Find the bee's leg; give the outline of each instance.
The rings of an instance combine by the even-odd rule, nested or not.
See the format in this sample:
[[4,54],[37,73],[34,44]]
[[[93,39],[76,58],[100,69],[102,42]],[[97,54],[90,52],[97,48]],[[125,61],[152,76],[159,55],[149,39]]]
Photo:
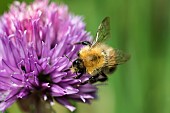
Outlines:
[[107,80],[108,78],[102,71],[101,76],[103,77],[99,78],[98,76],[98,81],[103,82]]
[[84,73],[80,73],[80,74],[73,78],[78,79],[84,74]]
[[61,72],[66,72],[70,71],[70,68],[66,69]]
[[[108,78],[102,71],[101,73],[90,77],[89,80],[86,81],[80,84],[83,85],[88,83],[92,84],[97,82],[98,81],[103,82],[107,80]],[[101,79],[100,77],[101,75]]]
[[75,45],[80,44],[85,45],[89,45],[90,47],[91,43],[92,42],[86,41],[83,41],[74,43]]
[[94,83],[98,81],[99,74],[92,76],[89,78],[90,79],[86,81],[81,83],[81,85],[83,85],[89,83],[93,84]]

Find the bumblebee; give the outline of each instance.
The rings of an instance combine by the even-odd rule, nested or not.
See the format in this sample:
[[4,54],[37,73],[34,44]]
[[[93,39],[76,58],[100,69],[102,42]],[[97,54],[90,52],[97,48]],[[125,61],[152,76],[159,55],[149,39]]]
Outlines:
[[70,68],[71,72],[75,73],[78,75],[74,78],[78,79],[84,74],[86,73],[91,75],[92,76],[88,80],[81,83],[83,85],[87,83],[94,83],[98,81],[103,82],[107,80],[107,75],[105,74],[110,74],[114,72],[117,66],[118,65],[123,63],[127,61],[130,57],[128,54],[126,54],[120,50],[116,49],[104,44],[103,41],[104,41],[109,37],[110,33],[110,21],[109,17],[106,17],[99,26],[97,31],[95,39],[92,43],[88,41],[84,41],[75,43],[73,44],[81,44],[85,46],[79,50],[81,51],[78,52],[78,58],[74,61],[73,62],[71,67]]

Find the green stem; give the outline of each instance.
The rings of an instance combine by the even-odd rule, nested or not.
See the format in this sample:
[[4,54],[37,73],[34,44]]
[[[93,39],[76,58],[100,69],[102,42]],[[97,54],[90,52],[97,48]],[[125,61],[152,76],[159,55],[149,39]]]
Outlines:
[[25,99],[18,100],[18,104],[21,109],[23,113],[54,113],[54,111],[49,103],[43,100],[42,99],[39,95],[39,94],[36,93],[31,95],[27,98]]

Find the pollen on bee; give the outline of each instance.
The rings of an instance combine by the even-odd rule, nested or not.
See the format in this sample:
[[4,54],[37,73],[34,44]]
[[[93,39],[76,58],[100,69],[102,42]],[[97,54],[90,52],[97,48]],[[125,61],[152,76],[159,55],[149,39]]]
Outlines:
[[71,67],[70,70],[72,73],[75,73],[76,71],[74,67]]

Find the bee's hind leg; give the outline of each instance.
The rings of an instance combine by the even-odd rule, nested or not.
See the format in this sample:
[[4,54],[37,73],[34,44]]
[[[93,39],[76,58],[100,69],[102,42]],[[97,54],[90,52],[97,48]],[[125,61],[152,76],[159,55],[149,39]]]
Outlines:
[[90,47],[91,43],[92,42],[86,41],[82,41],[80,42],[72,43],[75,45],[79,44],[84,45],[89,45]]
[[86,81],[81,83],[81,85],[87,84],[88,83],[92,84],[98,82],[98,81],[103,82],[105,82],[108,78],[102,71],[101,73],[90,77],[89,80]]
[[98,77],[98,81],[103,82],[104,82],[109,79],[108,78],[105,74],[105,73],[102,72],[101,74],[101,78]]
[[88,83],[92,84],[98,81],[99,74],[92,76],[88,79],[90,80],[87,80],[81,83],[81,85],[84,85]]

